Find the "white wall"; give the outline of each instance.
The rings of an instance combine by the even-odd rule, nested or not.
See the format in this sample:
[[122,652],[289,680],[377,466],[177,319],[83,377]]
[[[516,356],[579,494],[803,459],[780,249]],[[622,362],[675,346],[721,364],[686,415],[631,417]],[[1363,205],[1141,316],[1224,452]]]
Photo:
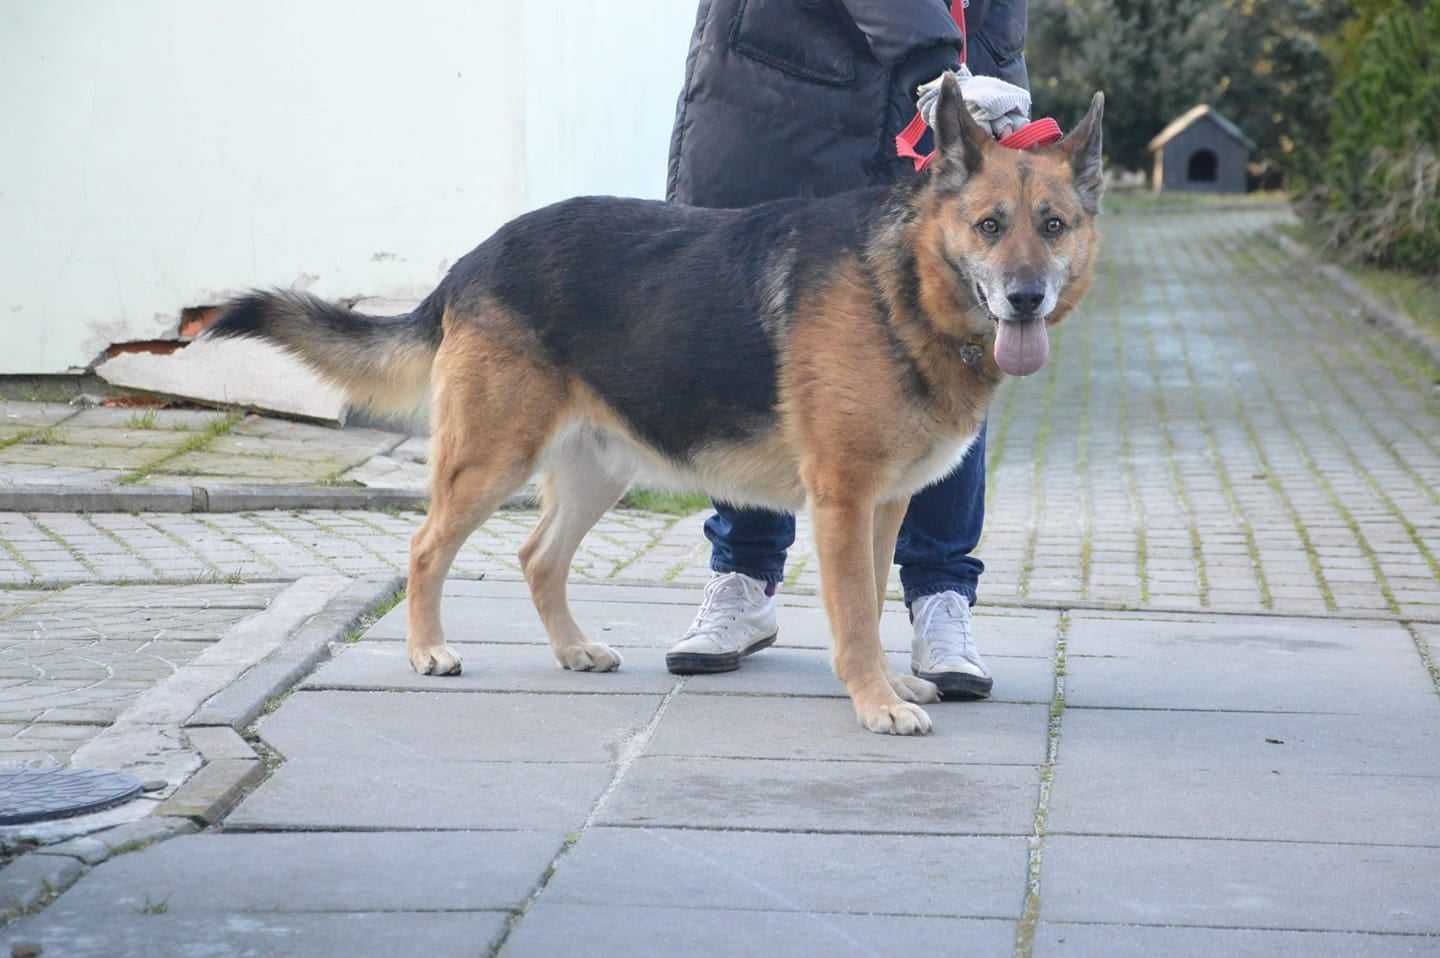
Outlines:
[[686,0],[611,0],[593,5],[564,0],[371,0],[255,0],[225,4],[203,0],[0,0],[0,373],[50,373],[86,366],[108,342],[170,334],[183,307],[208,304],[247,286],[299,286],[323,296],[417,297],[429,291],[449,264],[518,212],[577,193],[663,196],[667,144],[696,5]]

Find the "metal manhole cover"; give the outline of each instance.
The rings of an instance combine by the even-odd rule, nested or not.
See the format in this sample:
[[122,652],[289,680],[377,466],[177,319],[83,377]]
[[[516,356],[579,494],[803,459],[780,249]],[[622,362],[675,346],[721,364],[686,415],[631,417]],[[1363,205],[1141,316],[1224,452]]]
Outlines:
[[0,771],[0,825],[12,825],[73,816],[96,811],[126,802],[143,790],[141,781],[123,773],[86,769],[17,769]]

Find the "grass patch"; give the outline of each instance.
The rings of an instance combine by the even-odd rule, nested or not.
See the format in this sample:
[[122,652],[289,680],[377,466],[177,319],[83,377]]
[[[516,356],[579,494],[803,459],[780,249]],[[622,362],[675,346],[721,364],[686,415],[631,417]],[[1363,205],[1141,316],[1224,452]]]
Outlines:
[[1349,272],[1367,289],[1393,308],[1410,318],[1414,323],[1436,338],[1440,340],[1440,281],[1412,274],[1372,267],[1348,267]]
[[358,642],[368,630],[372,626],[397,606],[406,597],[406,588],[402,586],[389,596],[376,603],[372,608],[360,617],[354,626],[346,634],[343,639],[344,643],[352,644]]
[[237,585],[244,585],[247,581],[242,572],[234,571],[224,573],[216,569],[201,571],[188,580],[188,584],[199,585],[214,585],[218,584]]
[[[1440,338],[1440,277],[1429,277],[1397,270],[1348,263],[1339,265],[1358,282],[1388,306],[1406,316],[1420,328],[1436,338]],[[1316,242],[1314,232],[1303,223],[1278,224],[1274,229],[1329,262],[1334,263],[1322,246]]]
[[0,451],[23,442],[29,438],[33,433],[28,431],[23,431],[9,437],[0,437]]
[[31,444],[44,445],[57,444],[62,441],[56,427],[52,426],[33,433],[28,436],[26,441]]
[[681,516],[685,516],[709,508],[710,498],[702,493],[680,493],[642,488],[631,488],[619,502],[619,508],[630,509]]
[[144,904],[138,910],[139,914],[150,915],[160,915],[168,912],[168,898],[157,901],[152,901],[147,894]]
[[156,409],[149,409],[142,413],[138,412],[131,415],[126,422],[126,428],[133,430],[152,430],[156,428],[157,413]]
[[1104,200],[1104,212],[1117,214],[1136,213],[1200,211],[1210,209],[1249,206],[1260,207],[1288,203],[1290,198],[1282,191],[1260,191],[1242,194],[1219,194],[1164,192],[1158,193],[1147,190],[1128,191],[1107,193]]

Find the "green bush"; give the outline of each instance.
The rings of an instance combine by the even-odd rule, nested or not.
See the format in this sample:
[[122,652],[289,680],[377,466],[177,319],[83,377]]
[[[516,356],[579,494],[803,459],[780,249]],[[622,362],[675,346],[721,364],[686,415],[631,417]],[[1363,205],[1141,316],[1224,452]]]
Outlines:
[[1345,52],[1336,77],[1329,141],[1322,163],[1313,171],[1313,185],[1301,202],[1302,213],[1322,228],[1327,244],[1350,259],[1433,274],[1440,270],[1440,86],[1440,0],[1403,1],[1368,5],[1361,30],[1345,31],[1353,46]]

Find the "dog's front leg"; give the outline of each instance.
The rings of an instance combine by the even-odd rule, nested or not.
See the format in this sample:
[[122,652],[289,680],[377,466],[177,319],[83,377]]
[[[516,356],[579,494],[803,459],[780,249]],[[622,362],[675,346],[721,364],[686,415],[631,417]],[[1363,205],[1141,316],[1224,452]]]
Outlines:
[[[890,572],[894,562],[898,535],[910,502],[909,496],[876,505],[873,532],[873,569],[876,585],[877,609],[882,617]],[[885,660],[885,667],[889,682],[897,695],[907,701],[921,704],[940,701],[940,694],[935,684],[919,677],[893,672]]]
[[850,695],[860,722],[871,731],[890,734],[927,734],[933,726],[929,717],[919,706],[902,700],[892,686],[879,637],[879,609],[873,558],[875,510],[874,498],[846,493],[812,492],[812,510],[820,569],[822,593],[833,636],[835,670]]

